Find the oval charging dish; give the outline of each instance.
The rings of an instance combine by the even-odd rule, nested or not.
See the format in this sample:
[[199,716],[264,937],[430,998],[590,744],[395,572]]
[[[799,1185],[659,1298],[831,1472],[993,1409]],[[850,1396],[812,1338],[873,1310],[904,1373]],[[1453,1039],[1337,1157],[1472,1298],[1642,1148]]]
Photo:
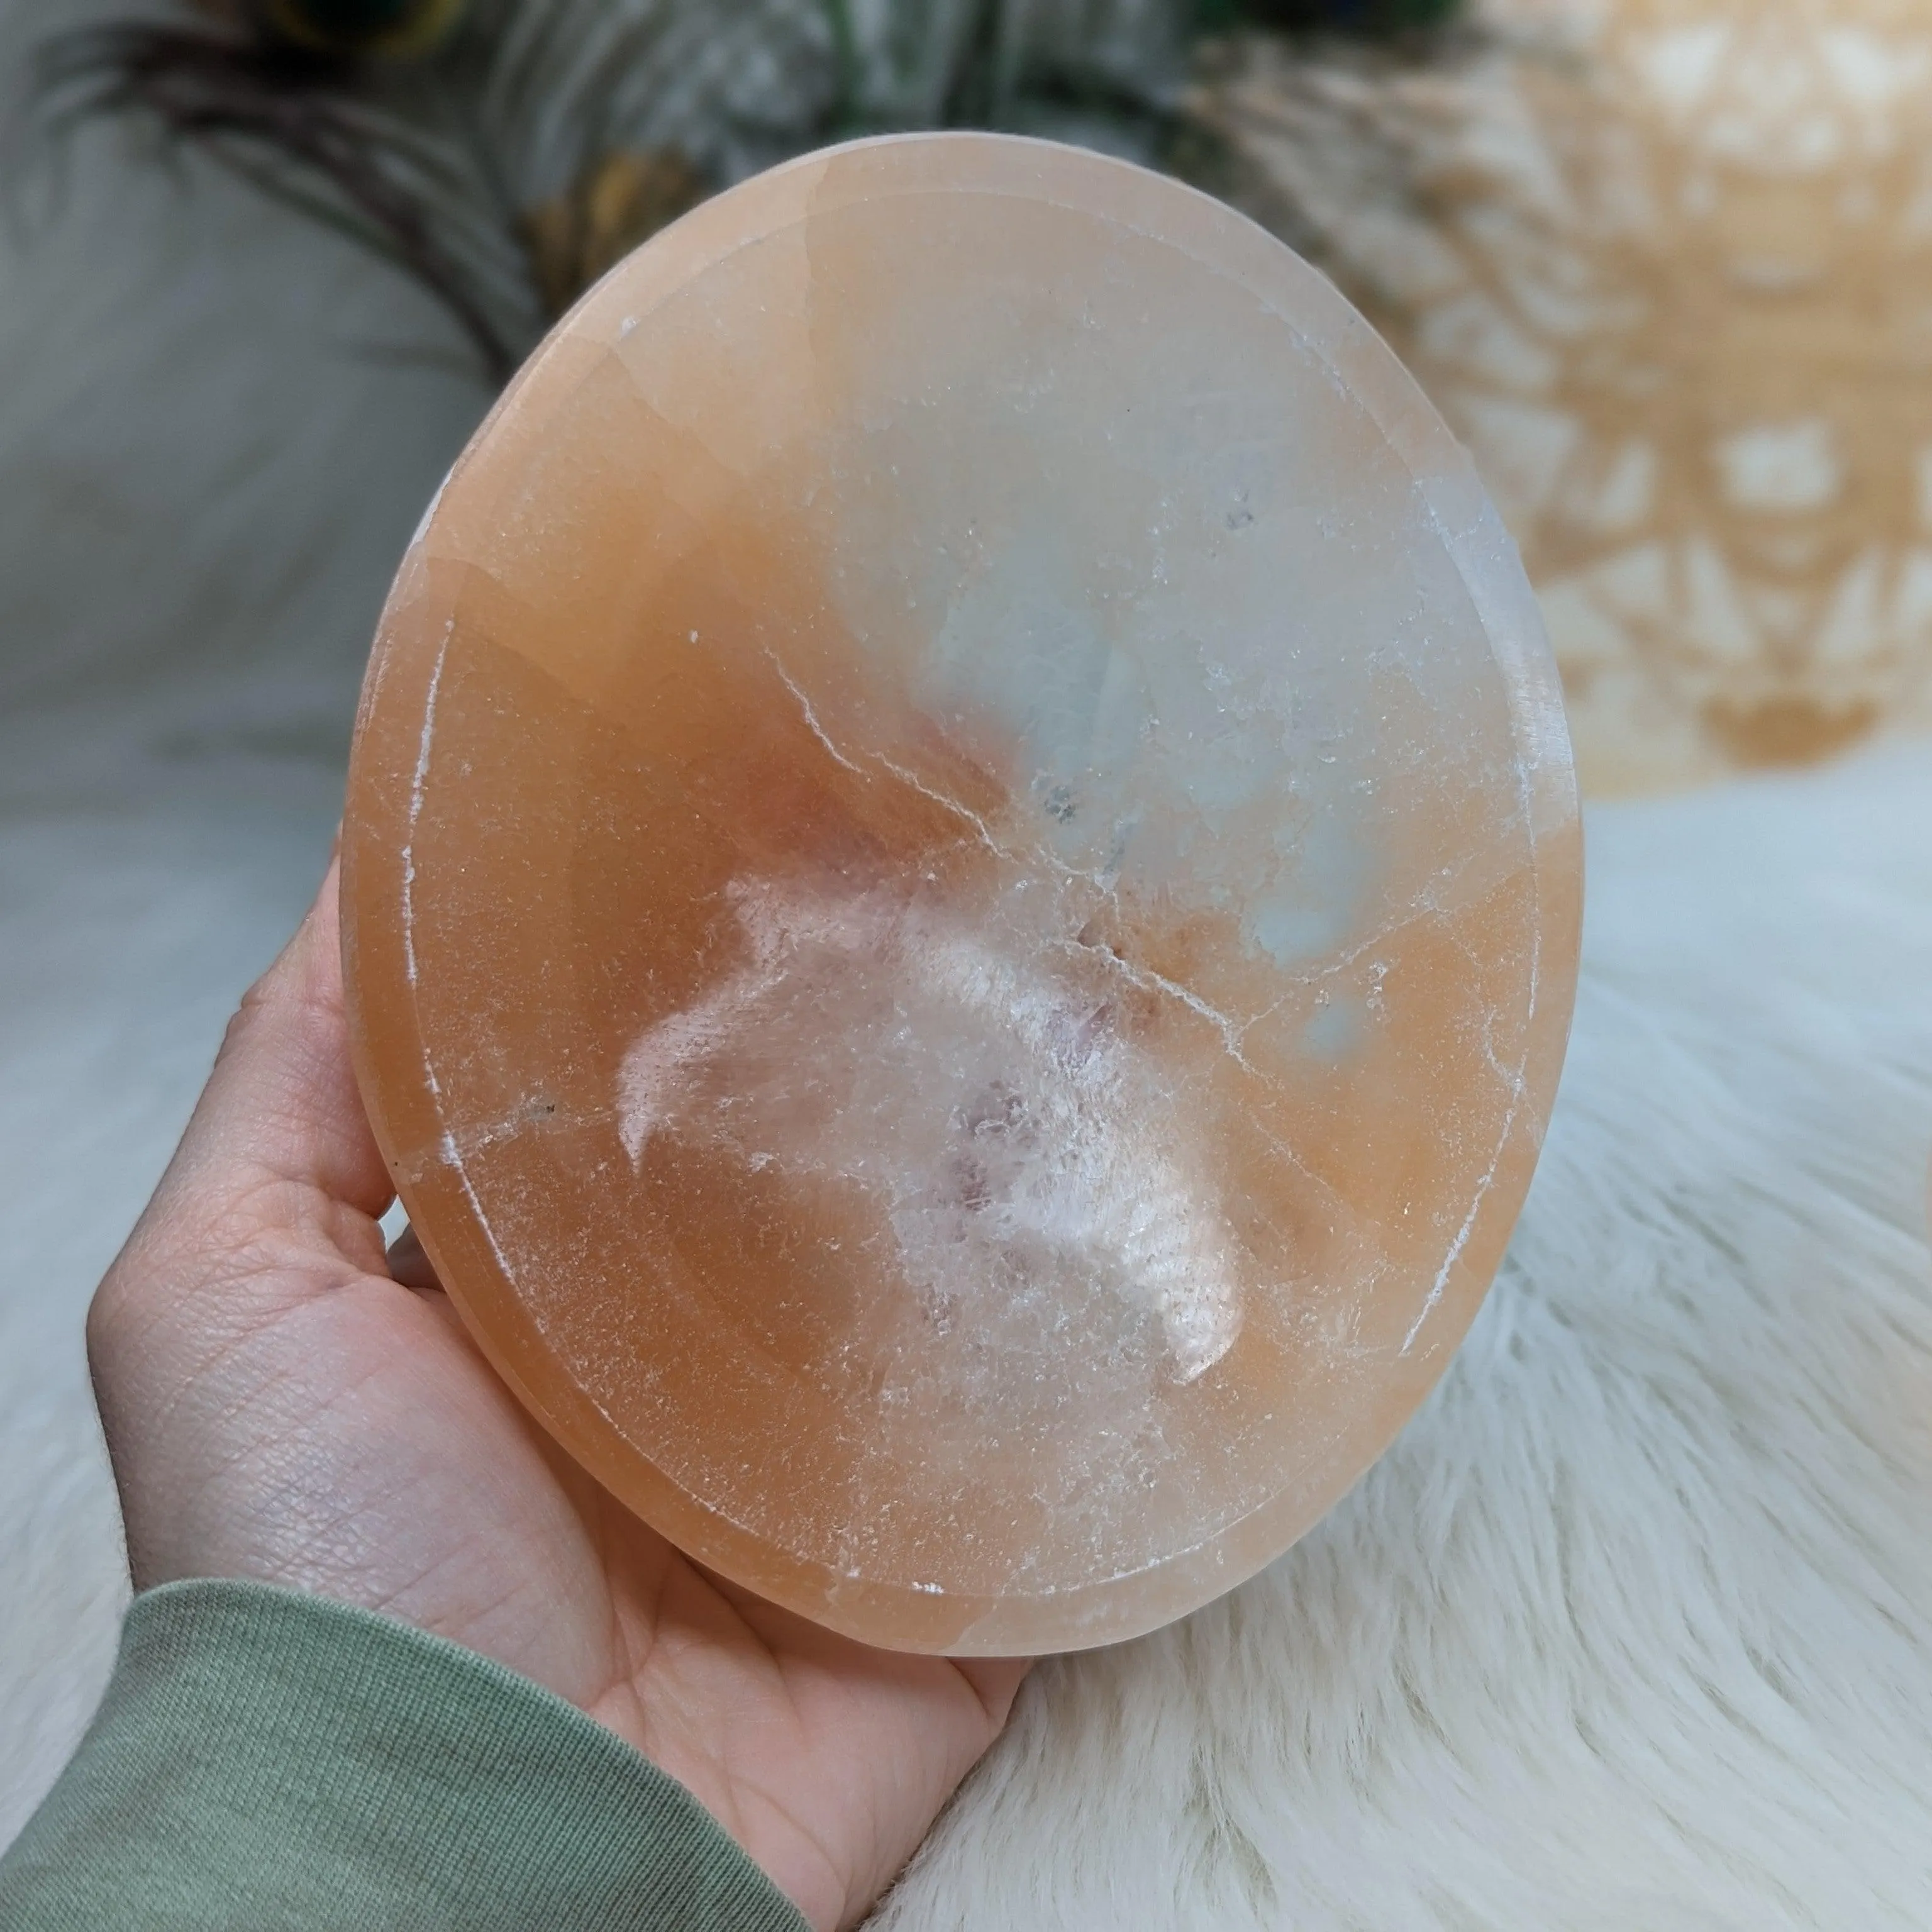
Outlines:
[[1223,1592],[1286,1548],[1358,1478],[1438,1377],[1485,1293],[1526,1192],[1557,1082],[1576,972],[1581,844],[1556,679],[1520,563],[1466,459],[1396,359],[1324,279],[1247,220],[1187,188],[1112,159],[1013,137],[950,134],[860,142],[782,166],[704,205],[614,270],[531,358],[460,459],[409,550],[382,619],[356,736],[345,833],[344,941],[360,1082],[413,1225],[480,1346],[547,1430],[630,1508],[714,1570],[845,1634],[900,1648],[994,1654],[1075,1648],[1142,1633]]

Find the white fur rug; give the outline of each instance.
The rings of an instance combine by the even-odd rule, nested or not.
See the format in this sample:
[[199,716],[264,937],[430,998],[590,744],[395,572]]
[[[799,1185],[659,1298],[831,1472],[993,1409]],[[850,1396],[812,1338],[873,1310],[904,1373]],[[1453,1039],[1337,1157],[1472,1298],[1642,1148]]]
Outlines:
[[[879,1916],[890,1932],[1296,1928],[1296,1932],[1594,1932],[1932,1925],[1932,1281],[1924,1222],[1932,1130],[1932,748],[1816,775],[1593,814],[1586,975],[1563,1094],[1529,1208],[1490,1302],[1442,1390],[1359,1490],[1270,1574],[1172,1631],[1038,1672],[1013,1726]],[[167,1154],[233,999],[299,913],[326,852],[361,649],[394,555],[481,398],[451,380],[368,352],[426,326],[412,299],[360,263],[215,190],[184,202],[94,156],[58,229],[0,270],[0,1841],[12,1834],[56,1771],[100,1688],[123,1594],[111,1492],[86,1397],[79,1334],[86,1296]]]
[[1932,1126],[1932,749],[1815,776],[1593,813],[1585,975],[1564,1086],[1540,1168],[1503,1274],[1444,1384],[1358,1491],[1270,1573],[1180,1626],[1132,1646],[1046,1666],[1024,1692],[1016,1723],[882,1914],[890,1928],[1284,1928],[1304,1932],[1672,1932],[1932,1925],[1932,1283],[1924,1216]]

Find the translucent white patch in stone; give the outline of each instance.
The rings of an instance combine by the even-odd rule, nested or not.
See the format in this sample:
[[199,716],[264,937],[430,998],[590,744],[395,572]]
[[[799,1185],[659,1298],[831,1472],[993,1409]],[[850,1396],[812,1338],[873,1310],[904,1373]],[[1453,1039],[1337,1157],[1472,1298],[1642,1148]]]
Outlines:
[[954,910],[874,892],[838,894],[748,880],[728,889],[747,952],[744,963],[707,996],[645,1030],[625,1057],[619,1081],[620,1130],[634,1163],[658,1134],[862,1191],[890,1229],[902,1275],[943,1331],[955,1324],[994,1339],[1050,1335],[1071,1318],[1090,1322],[1096,1303],[1113,1306],[1122,1346],[1154,1321],[1167,1377],[1192,1382],[1227,1353],[1242,1324],[1235,1249],[1210,1172],[1190,1141],[1167,1074],[1119,1030],[1096,964],[1060,974],[1041,960],[1075,944],[1013,910],[974,922]]

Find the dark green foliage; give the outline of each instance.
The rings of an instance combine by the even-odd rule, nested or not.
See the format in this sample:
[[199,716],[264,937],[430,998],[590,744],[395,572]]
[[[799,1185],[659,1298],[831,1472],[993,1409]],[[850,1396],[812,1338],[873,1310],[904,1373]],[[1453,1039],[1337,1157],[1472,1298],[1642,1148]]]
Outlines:
[[1199,23],[1206,30],[1222,30],[1238,25],[1249,24],[1289,31],[1382,36],[1444,25],[1459,9],[1459,0],[1202,0]]
[[51,38],[39,51],[35,97],[43,134],[103,118],[144,122],[172,146],[196,148],[299,212],[343,232],[415,278],[454,318],[488,380],[502,381],[587,274],[642,237],[647,224],[616,237],[592,233],[614,161],[640,188],[638,224],[672,216],[689,198],[808,148],[860,134],[936,127],[988,127],[1082,142],[1156,164],[1184,165],[1192,134],[1182,109],[1194,36],[1242,24],[1380,33],[1436,24],[1454,0],[183,0]]
[[283,0],[278,10],[302,28],[322,38],[350,44],[401,30],[437,10],[434,0]]

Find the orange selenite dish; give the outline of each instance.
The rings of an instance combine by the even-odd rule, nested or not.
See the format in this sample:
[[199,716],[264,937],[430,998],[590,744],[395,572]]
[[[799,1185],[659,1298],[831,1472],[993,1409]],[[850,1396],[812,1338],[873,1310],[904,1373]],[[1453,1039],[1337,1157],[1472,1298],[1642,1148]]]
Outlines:
[[861,142],[784,166],[704,205],[615,269],[536,354],[461,458],[408,554],[383,618],[357,730],[345,834],[344,947],[362,1090],[412,1222],[481,1346],[548,1430],[631,1508],[716,1571],[872,1643],[986,1654],[1091,1645],[1142,1632],[1226,1589],[1286,1547],[1355,1480],[1442,1372],[1494,1272],[1530,1178],[1558,1076],[1575,980],[1581,863],[1572,771],[1555,676],[1522,569],[1466,458],[1390,352],[1323,279],[1246,220],[1184,188],[1108,158],[1013,138],[949,134]]

